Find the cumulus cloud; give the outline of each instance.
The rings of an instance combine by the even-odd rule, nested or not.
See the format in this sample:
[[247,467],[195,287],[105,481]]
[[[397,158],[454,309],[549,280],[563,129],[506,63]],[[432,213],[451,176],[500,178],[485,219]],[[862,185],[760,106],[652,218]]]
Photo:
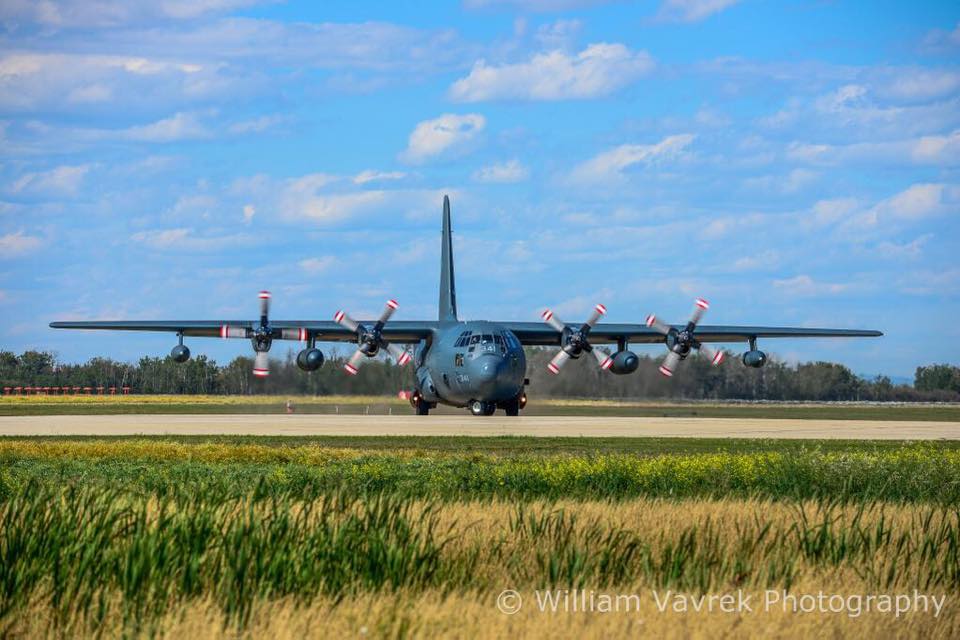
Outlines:
[[162,119],[146,125],[134,126],[120,131],[120,136],[128,140],[144,142],[171,142],[181,140],[206,138],[211,135],[210,130],[202,124],[196,114],[179,112],[170,117]]
[[187,20],[214,13],[223,13],[233,9],[248,7],[262,2],[262,0],[167,0],[159,1],[137,0],[98,0],[92,3],[84,0],[6,0],[0,7],[0,23],[13,27],[24,26],[38,26],[50,29],[103,28],[124,26],[134,24],[149,24],[164,20]]
[[157,250],[210,251],[245,245],[253,241],[252,237],[240,234],[216,235],[198,235],[194,228],[173,228],[142,231],[131,235],[130,239],[135,242],[143,244],[148,247]]
[[527,12],[545,12],[564,11],[609,3],[612,0],[464,0],[464,6],[470,9],[501,8],[507,8]]
[[853,162],[872,164],[953,166],[960,164],[960,129],[948,133],[928,135],[896,140],[861,142],[842,145],[805,143],[796,141],[789,144],[786,150],[786,156],[789,160],[817,165],[831,166]]
[[375,181],[400,180],[406,177],[406,173],[397,171],[389,172],[384,172],[372,170],[366,170],[353,177],[354,184],[360,185]]
[[677,158],[693,141],[696,136],[689,134],[680,134],[666,137],[659,142],[651,145],[625,144],[603,152],[576,167],[571,174],[577,182],[607,182],[620,178],[624,171],[636,165],[651,165],[662,161]]
[[836,283],[817,282],[810,275],[802,274],[792,278],[775,280],[772,283],[774,288],[787,294],[793,296],[810,296],[835,295],[843,292],[849,289],[849,285]]
[[468,75],[454,82],[449,91],[451,99],[461,102],[474,102],[490,100],[554,100],[595,98],[608,95],[633,82],[653,69],[654,63],[650,55],[643,51],[632,51],[622,44],[597,43],[588,46],[578,54],[569,54],[559,50],[537,54],[528,61],[514,64],[491,65],[482,59],[476,62]]
[[47,171],[26,173],[13,182],[9,190],[15,194],[27,194],[71,196],[77,193],[84,179],[92,166],[88,164],[83,165],[67,165],[59,166]]
[[384,202],[386,198],[385,191],[366,191],[347,193],[327,193],[324,188],[336,181],[336,177],[325,174],[310,174],[305,176],[287,181],[280,192],[278,206],[281,217],[294,220],[307,220],[318,223],[330,223],[350,218],[356,215],[371,211]]
[[497,163],[483,167],[474,173],[472,177],[475,181],[489,183],[515,183],[525,181],[529,176],[529,169],[523,165],[516,159],[512,159],[502,163]]
[[737,3],[740,0],[665,0],[661,4],[657,16],[658,20],[677,22],[685,22],[689,23],[701,21]]
[[486,124],[484,116],[477,114],[445,114],[435,119],[419,122],[409,137],[407,149],[401,154],[401,159],[411,163],[421,163],[443,154],[462,149],[475,140],[484,129]]
[[43,241],[38,237],[28,235],[21,231],[0,236],[0,258],[11,258],[20,256],[31,252],[40,247]]
[[12,52],[0,56],[0,106],[10,110],[30,111],[40,108],[52,110],[74,110],[78,107],[129,105],[136,105],[146,108],[171,104],[175,102],[203,100],[231,87],[235,81],[220,65],[172,60],[159,56],[154,57],[76,53]]

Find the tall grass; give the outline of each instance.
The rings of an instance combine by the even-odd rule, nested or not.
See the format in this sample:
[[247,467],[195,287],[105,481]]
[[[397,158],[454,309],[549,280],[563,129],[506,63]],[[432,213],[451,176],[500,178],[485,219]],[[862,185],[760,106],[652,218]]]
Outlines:
[[[18,488],[0,503],[0,636],[21,623],[20,616],[38,603],[51,613],[51,629],[95,629],[108,618],[120,616],[123,628],[141,632],[172,610],[198,600],[211,600],[222,611],[226,625],[244,627],[255,604],[278,599],[306,603],[317,597],[347,598],[364,593],[435,590],[458,593],[516,588],[642,585],[704,592],[733,586],[789,588],[802,575],[843,575],[854,584],[871,589],[920,588],[956,593],[960,588],[960,514],[956,507],[893,507],[881,504],[842,505],[830,500],[796,504],[775,516],[761,503],[739,508],[734,519],[686,515],[687,524],[673,529],[583,514],[575,502],[560,507],[545,503],[512,506],[490,502],[487,508],[506,513],[482,522],[456,503],[425,502],[382,493],[362,495],[341,490],[311,501],[288,495],[257,498],[253,493],[229,499],[209,490],[195,492],[191,500],[145,497],[102,487],[58,487],[34,482]],[[683,502],[653,505],[682,518],[691,511]]]

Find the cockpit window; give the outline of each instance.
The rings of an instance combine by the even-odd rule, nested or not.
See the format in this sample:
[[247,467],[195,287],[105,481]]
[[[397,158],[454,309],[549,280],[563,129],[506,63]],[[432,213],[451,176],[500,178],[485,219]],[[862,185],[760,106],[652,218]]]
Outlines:
[[461,333],[456,341],[454,346],[459,347],[465,346],[469,343],[469,338],[472,332],[468,331],[464,331],[466,332]]
[[493,336],[490,334],[483,334],[481,344],[492,344],[493,340]]
[[494,339],[494,343],[498,345],[502,345],[503,343],[503,339],[501,335],[499,334],[494,334],[493,339]]
[[471,336],[469,344],[474,345],[478,344],[480,341],[481,336],[478,334]]

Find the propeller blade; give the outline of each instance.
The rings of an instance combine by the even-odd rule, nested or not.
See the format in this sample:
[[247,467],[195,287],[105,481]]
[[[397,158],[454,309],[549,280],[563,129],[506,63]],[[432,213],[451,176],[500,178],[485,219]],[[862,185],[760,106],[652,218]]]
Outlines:
[[670,326],[664,323],[657,318],[654,314],[649,314],[646,319],[646,326],[647,326],[664,335],[669,334]]
[[262,320],[268,317],[271,295],[269,291],[260,291],[258,295],[260,302],[260,314]]
[[544,322],[545,322],[555,330],[560,333],[563,333],[567,326],[556,316],[553,313],[550,309],[546,309],[541,316]]
[[702,343],[699,347],[699,351],[705,356],[710,359],[713,365],[719,365],[724,359],[724,352],[721,350],[716,350],[709,346]]
[[334,321],[352,332],[356,332],[359,326],[358,323],[342,310],[338,310],[334,316]]
[[386,302],[384,310],[379,319],[379,322],[382,324],[387,322],[399,306],[396,300],[391,299]]
[[675,370],[681,359],[679,355],[673,351],[669,351],[664,361],[659,368],[660,373],[666,377],[672,377]]
[[285,328],[280,330],[280,337],[284,340],[292,340],[306,342],[309,338],[309,333],[307,329],[301,328]]
[[220,337],[225,339],[232,338],[247,338],[248,334],[247,335],[248,328],[239,326],[222,325],[220,329]]
[[589,319],[586,321],[585,326],[592,328],[602,316],[606,314],[607,310],[605,306],[599,303],[595,305],[595,306]]
[[690,321],[690,324],[697,325],[705,312],[709,309],[709,303],[705,300],[701,298],[696,298]]
[[547,366],[548,370],[555,375],[558,374],[563,365],[570,359],[570,355],[565,351],[561,349]]
[[356,375],[362,362],[366,355],[358,348],[351,357],[348,362],[344,364],[344,368],[349,375]]
[[403,366],[411,360],[411,356],[408,351],[396,345],[388,343],[386,346],[388,351],[399,366]]
[[255,352],[255,358],[254,362],[253,375],[259,377],[265,377],[269,375],[269,354],[265,351]]
[[613,362],[613,358],[609,355],[597,348],[593,348],[592,352],[595,357],[596,358],[601,369],[608,370],[612,366]]

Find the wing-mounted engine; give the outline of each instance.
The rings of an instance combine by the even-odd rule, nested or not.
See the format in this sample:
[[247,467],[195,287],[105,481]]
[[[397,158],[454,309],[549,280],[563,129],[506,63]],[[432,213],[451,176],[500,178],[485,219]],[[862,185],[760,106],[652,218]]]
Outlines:
[[344,364],[345,371],[351,375],[356,375],[365,358],[371,358],[377,355],[381,349],[388,351],[400,367],[411,361],[411,355],[404,349],[385,340],[382,336],[382,331],[386,323],[399,306],[396,300],[387,301],[383,312],[377,322],[370,327],[356,321],[345,312],[341,310],[334,315],[334,320],[340,325],[357,334],[358,340],[358,347],[348,362]]
[[630,351],[621,349],[611,356],[612,362],[609,368],[609,372],[619,375],[625,375],[635,372],[639,366],[639,357],[634,353]]
[[664,361],[659,367],[660,373],[666,377],[672,377],[677,365],[689,355],[693,349],[698,350],[711,360],[714,365],[719,365],[724,357],[723,351],[714,349],[698,341],[695,336],[695,330],[702,317],[709,307],[709,303],[701,298],[697,298],[690,319],[683,329],[679,330],[662,322],[653,313],[647,317],[646,325],[664,335],[668,353]]
[[557,374],[569,359],[578,359],[584,352],[591,353],[596,359],[602,370],[609,370],[613,364],[613,359],[604,352],[593,347],[589,341],[589,333],[593,327],[606,312],[605,305],[597,304],[588,320],[578,328],[568,326],[563,322],[549,309],[545,310],[541,316],[543,320],[560,334],[561,349],[546,367],[552,374]]
[[260,291],[258,295],[260,303],[260,318],[258,323],[252,327],[243,325],[233,325],[225,324],[220,327],[220,337],[226,339],[249,339],[255,354],[254,361],[253,374],[258,377],[265,377],[269,375],[269,352],[274,339],[306,341],[311,346],[297,356],[300,365],[300,356],[309,351],[314,351],[313,362],[317,362],[316,354],[319,354],[319,362],[313,370],[323,364],[323,357],[319,350],[313,348],[313,338],[305,328],[288,328],[278,329],[270,326],[269,317],[270,301],[272,297],[269,291]]

